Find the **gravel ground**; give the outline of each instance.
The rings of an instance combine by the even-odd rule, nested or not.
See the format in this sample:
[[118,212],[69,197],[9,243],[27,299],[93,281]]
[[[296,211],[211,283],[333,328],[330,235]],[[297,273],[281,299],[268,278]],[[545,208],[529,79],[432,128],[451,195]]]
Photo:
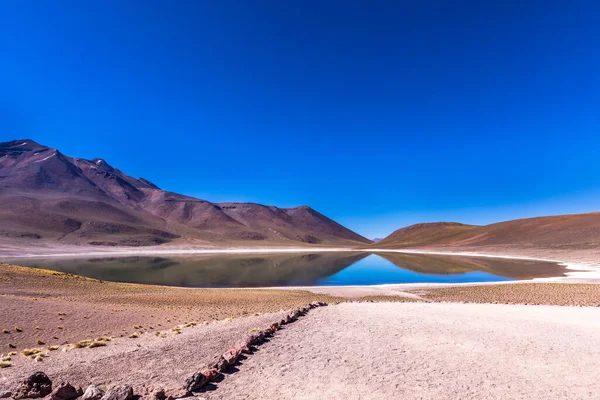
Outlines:
[[209,399],[393,399],[594,399],[600,392],[600,309],[589,307],[575,308],[569,307],[479,304],[410,303],[346,303],[313,310],[308,316],[279,332],[272,340],[239,366],[239,372],[226,377],[215,390],[202,394]]
[[186,378],[205,367],[214,356],[222,354],[238,342],[248,336],[253,328],[266,328],[272,323],[280,320],[285,313],[272,313],[259,316],[241,318],[230,321],[215,322],[207,325],[184,328],[179,335],[168,331],[165,339],[146,332],[137,338],[121,338],[112,340],[105,347],[72,349],[67,352],[59,351],[46,352],[49,356],[40,363],[24,357],[20,354],[13,357],[13,367],[0,369],[0,391],[9,389],[34,371],[44,371],[55,384],[64,381],[86,388],[90,384],[95,384],[101,387],[117,384],[131,384],[137,393],[144,394],[145,388],[164,387],[168,394],[178,394]]

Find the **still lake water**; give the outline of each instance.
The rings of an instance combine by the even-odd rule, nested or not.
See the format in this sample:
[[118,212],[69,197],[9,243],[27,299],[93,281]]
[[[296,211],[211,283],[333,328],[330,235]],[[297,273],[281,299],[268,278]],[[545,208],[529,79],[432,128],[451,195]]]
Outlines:
[[175,257],[141,256],[90,258],[24,258],[1,261],[32,267],[49,269],[104,280],[112,281],[190,287],[245,287],[306,285],[311,286],[363,285],[413,283],[443,283],[492,282],[539,277],[563,276],[564,268],[554,263],[545,262],[486,258],[388,253],[373,254],[362,252],[325,252],[300,254],[288,253],[220,255],[200,255]]

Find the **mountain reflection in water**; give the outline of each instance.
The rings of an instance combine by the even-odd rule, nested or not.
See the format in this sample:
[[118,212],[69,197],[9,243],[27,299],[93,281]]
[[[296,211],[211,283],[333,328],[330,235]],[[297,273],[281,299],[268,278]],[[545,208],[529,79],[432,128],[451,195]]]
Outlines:
[[102,280],[161,285],[189,287],[250,287],[273,286],[353,285],[412,283],[471,282],[483,282],[558,276],[564,275],[564,268],[555,263],[538,261],[393,253],[372,254],[365,252],[323,252],[318,253],[237,254],[233,255],[203,255],[172,257],[133,256],[125,257],[81,258],[60,258],[3,260],[15,264],[60,271]]

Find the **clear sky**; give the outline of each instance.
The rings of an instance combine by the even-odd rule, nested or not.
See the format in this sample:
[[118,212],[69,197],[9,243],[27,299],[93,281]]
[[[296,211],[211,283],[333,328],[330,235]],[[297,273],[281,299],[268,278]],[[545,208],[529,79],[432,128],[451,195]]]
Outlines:
[[214,201],[249,201],[285,206],[307,204],[368,237],[380,237],[414,222],[446,220],[483,224],[517,217],[600,210],[600,3],[596,1],[390,1],[150,1],[124,1],[8,0],[0,2],[0,140],[30,138],[70,155],[88,158],[101,157],[130,175],[145,177],[163,188]]

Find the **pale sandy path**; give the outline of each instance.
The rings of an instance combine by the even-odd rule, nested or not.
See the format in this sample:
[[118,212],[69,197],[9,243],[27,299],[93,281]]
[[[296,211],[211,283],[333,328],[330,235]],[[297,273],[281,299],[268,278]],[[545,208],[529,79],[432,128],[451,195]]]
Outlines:
[[315,309],[306,317],[278,332],[272,340],[239,366],[239,371],[219,383],[217,390],[201,394],[210,399],[425,399],[596,399],[600,391],[600,308],[503,305],[398,303],[351,303]]

